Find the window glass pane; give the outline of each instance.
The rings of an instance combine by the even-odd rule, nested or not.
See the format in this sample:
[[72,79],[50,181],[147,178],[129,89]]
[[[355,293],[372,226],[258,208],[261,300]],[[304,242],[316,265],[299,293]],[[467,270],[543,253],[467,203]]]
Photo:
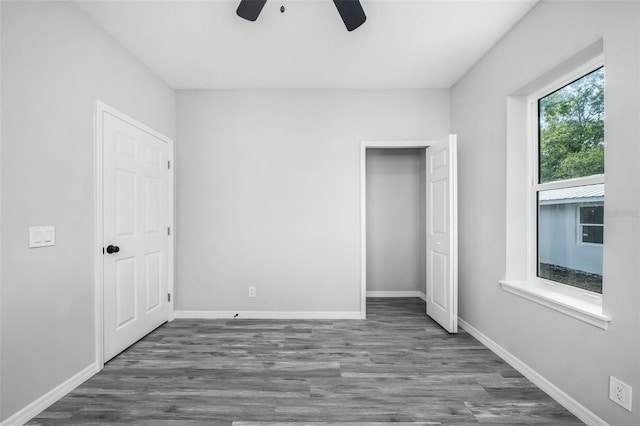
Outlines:
[[600,221],[603,213],[597,213],[604,206],[604,184],[538,191],[538,277],[602,294],[602,258],[603,248],[602,244],[604,229],[603,225],[584,225],[579,222],[583,215]]
[[592,226],[586,225],[582,227],[582,233],[581,237],[583,243],[587,243],[602,244],[603,242],[603,226]]
[[600,174],[604,174],[604,68],[601,68],[538,100],[539,158],[539,179],[540,183]]
[[580,222],[584,224],[603,224],[604,210],[603,204],[599,206],[588,206],[580,208]]

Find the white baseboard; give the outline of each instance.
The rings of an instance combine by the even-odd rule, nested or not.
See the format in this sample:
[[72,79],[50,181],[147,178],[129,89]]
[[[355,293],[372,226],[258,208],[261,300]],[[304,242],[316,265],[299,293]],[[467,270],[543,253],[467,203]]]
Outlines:
[[232,318],[251,319],[362,319],[360,311],[198,311],[176,310],[174,313],[176,319],[228,319]]
[[23,425],[70,392],[97,373],[99,370],[97,364],[93,363],[81,371],[25,407],[2,422],[0,426],[19,426]]
[[426,301],[426,296],[424,292],[418,291],[367,291],[366,294],[367,297],[392,298],[413,297],[417,297],[422,299]]
[[468,333],[479,341],[519,372],[582,421],[588,425],[593,426],[610,426],[606,422],[556,386],[536,371],[478,330],[462,319],[458,318],[459,325]]

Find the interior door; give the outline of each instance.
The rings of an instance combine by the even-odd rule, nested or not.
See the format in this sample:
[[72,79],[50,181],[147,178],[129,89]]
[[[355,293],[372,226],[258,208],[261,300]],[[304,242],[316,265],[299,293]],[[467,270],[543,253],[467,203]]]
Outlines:
[[457,333],[457,184],[457,174],[456,135],[449,135],[426,149],[426,207],[427,215],[426,224],[427,231],[426,240],[427,255],[426,288],[427,292],[426,313],[450,333]]
[[168,143],[107,112],[103,112],[103,230],[104,245],[103,268],[104,361],[107,361],[169,319],[170,309],[168,300],[169,204],[169,182],[168,161],[170,150]]

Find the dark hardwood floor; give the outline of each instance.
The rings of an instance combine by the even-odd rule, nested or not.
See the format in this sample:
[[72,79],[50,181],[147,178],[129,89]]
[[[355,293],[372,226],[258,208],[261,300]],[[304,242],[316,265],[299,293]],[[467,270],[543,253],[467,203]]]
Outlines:
[[238,425],[379,425],[387,423],[413,425],[542,424],[558,426],[582,424],[579,420],[464,331],[450,336],[424,314],[425,304],[419,299],[374,299],[368,299],[368,320],[176,320],[161,327],[108,363],[102,371],[35,418],[30,424],[49,424]]

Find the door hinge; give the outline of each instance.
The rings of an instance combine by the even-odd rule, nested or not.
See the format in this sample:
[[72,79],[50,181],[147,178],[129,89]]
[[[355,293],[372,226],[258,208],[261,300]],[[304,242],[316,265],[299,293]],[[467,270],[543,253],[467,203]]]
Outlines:
[[167,235],[171,236],[169,235],[171,235],[171,230],[169,226],[167,229]]
[[172,294],[168,293],[168,302],[171,302],[171,295]]
[[166,162],[168,163],[168,169],[172,168],[171,167],[170,161]]

